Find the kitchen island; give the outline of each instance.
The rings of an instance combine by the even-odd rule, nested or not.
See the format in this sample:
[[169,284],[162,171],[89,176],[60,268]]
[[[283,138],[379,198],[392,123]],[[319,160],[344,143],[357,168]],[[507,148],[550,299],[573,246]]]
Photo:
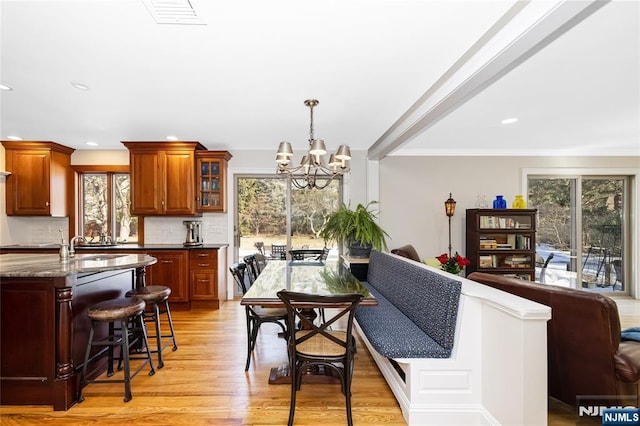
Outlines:
[[[145,285],[145,267],[157,263],[154,257],[145,254],[111,253],[105,254],[79,254],[68,260],[61,260],[57,254],[5,254],[0,256],[0,403],[4,405],[52,405],[55,410],[68,410],[77,400],[80,376],[90,327],[90,321],[86,312],[91,305],[104,300],[121,297],[131,288]],[[105,370],[106,362],[92,364],[89,376],[94,378]],[[107,334],[106,327],[96,331],[98,338]]]
[[[228,293],[227,280],[228,270],[226,266],[228,262],[227,257],[227,243],[210,243],[201,245],[187,246],[179,244],[119,244],[113,245],[85,244],[75,247],[76,253],[109,254],[113,253],[144,254],[157,258],[157,263],[146,269],[146,281],[148,285],[163,285],[171,288],[171,295],[169,299],[172,310],[210,309],[219,309],[220,305],[233,296],[232,291]],[[26,253],[57,253],[59,249],[59,244],[21,244],[0,247],[0,254],[5,253],[17,254]]]

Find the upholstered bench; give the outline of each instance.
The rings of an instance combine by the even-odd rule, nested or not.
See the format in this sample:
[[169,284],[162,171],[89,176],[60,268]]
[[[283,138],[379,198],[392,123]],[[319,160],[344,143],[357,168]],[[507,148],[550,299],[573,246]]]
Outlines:
[[545,424],[547,420],[546,325],[552,310],[548,307],[443,271],[397,255],[371,251],[367,280],[363,282],[377,298],[378,306],[359,306],[356,312],[356,331],[384,377],[398,402],[408,425],[510,424],[527,425]]
[[356,313],[356,320],[371,344],[380,354],[392,358],[449,358],[453,346],[461,287],[460,281],[430,271],[381,252],[371,251],[367,280],[364,284],[378,300],[378,307],[359,307]]

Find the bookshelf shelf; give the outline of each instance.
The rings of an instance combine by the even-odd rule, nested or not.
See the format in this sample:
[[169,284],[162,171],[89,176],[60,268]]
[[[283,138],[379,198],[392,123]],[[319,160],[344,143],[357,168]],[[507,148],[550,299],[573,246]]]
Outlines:
[[466,209],[466,255],[471,263],[466,268],[466,274],[477,271],[511,276],[532,281],[535,276],[535,239],[537,210],[533,209]]

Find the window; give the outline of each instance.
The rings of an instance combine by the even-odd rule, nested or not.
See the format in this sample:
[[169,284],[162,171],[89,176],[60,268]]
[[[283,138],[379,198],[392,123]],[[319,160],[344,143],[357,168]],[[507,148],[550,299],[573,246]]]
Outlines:
[[[296,249],[302,248],[321,249],[326,245],[318,235],[328,214],[336,210],[342,201],[342,178],[336,178],[324,189],[297,189],[284,177],[273,175],[235,175],[235,215],[234,219],[235,241],[235,250],[234,257],[240,260],[245,256],[260,251],[269,256],[279,245]],[[328,256],[337,258],[339,248],[331,246]]]
[[101,234],[110,236],[114,242],[125,243],[134,243],[138,241],[138,218],[130,215],[130,180],[129,173],[120,171],[118,167],[105,167],[106,171],[87,170],[96,167],[75,167],[79,174],[79,213],[78,228],[87,241],[98,241]]
[[614,291],[629,292],[625,271],[629,262],[630,233],[628,229],[629,207],[629,178],[625,176],[530,176],[528,178],[528,190],[529,206],[538,209],[538,229],[536,241],[536,251],[539,256],[539,263],[544,266],[537,275],[537,281],[593,291]]

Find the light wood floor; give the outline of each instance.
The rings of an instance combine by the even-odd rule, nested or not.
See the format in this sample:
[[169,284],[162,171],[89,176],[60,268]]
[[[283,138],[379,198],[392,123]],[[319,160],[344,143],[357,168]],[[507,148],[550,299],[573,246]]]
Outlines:
[[[48,406],[0,406],[0,425],[6,425],[137,425],[284,425],[288,417],[290,390],[289,385],[269,385],[267,381],[270,368],[287,361],[284,341],[276,336],[278,328],[270,323],[263,326],[249,372],[244,372],[246,350],[244,309],[236,301],[226,302],[219,311],[173,312],[179,348],[176,352],[165,349],[165,367],[151,377],[142,371],[132,382],[133,398],[129,403],[123,403],[123,384],[91,384],[84,389],[85,401],[64,412],[55,412]],[[352,390],[353,420],[356,425],[386,424],[405,425],[401,411],[394,397],[365,347],[359,341]],[[300,425],[346,425],[344,401],[337,385],[315,385],[303,385],[298,395],[295,424]],[[640,325],[640,301],[623,300],[619,302],[623,328]],[[576,425],[574,411],[552,401],[550,405],[549,425]]]

